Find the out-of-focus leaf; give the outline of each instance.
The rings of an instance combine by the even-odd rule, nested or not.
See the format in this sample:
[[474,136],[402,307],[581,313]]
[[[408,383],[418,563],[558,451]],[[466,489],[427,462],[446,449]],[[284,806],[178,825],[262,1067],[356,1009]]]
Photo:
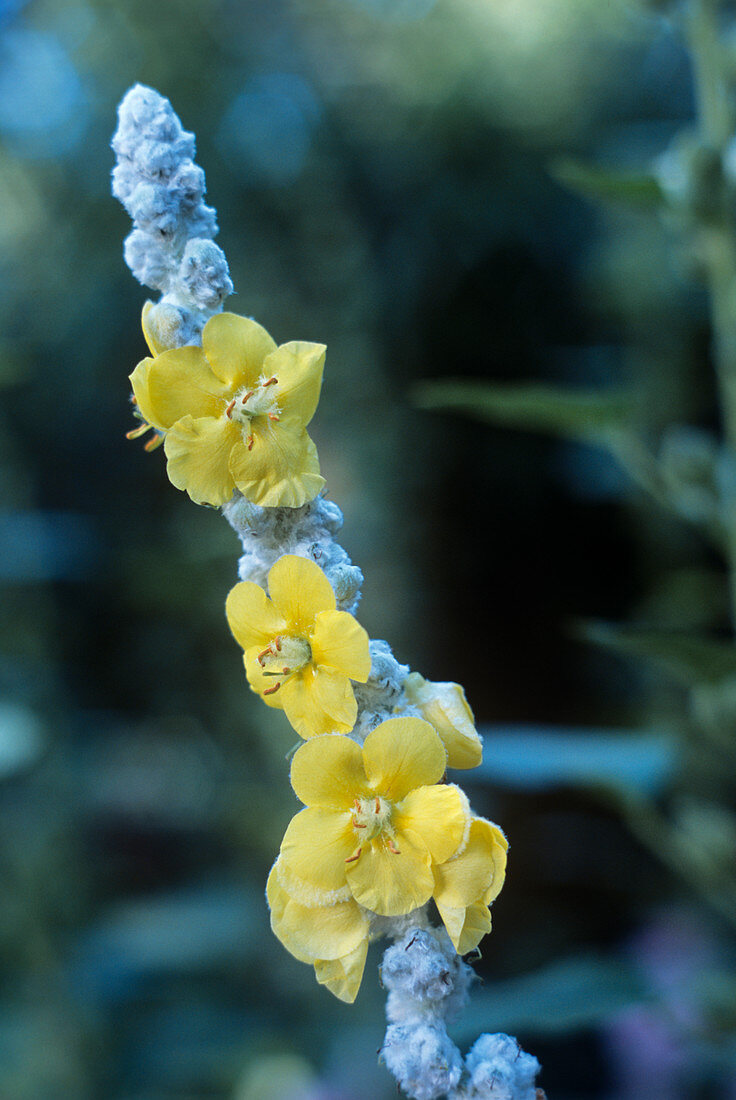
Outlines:
[[42,751],[44,744],[39,720],[28,708],[18,705],[2,703],[0,707],[0,779],[6,778],[27,767],[35,761]]
[[462,411],[487,422],[547,432],[569,438],[599,441],[602,436],[625,428],[636,406],[633,391],[617,389],[595,390],[567,389],[540,384],[502,385],[459,380],[422,383],[414,388],[413,397],[418,406],[427,409]]
[[686,686],[690,687],[702,683],[717,683],[729,677],[736,676],[736,646],[724,641],[684,634],[654,630],[625,627],[593,622],[581,624],[579,628],[580,637],[628,656],[645,658],[658,665]]
[[661,205],[665,198],[659,181],[653,174],[642,171],[629,171],[606,168],[581,162],[570,158],[560,158],[553,161],[550,167],[551,174],[563,185],[587,198],[605,201],[622,202],[642,208],[649,208]]
[[466,1042],[477,1036],[479,1031],[504,1032],[530,1031],[534,1033],[574,1031],[593,1026],[621,1010],[642,1000],[645,995],[636,974],[619,959],[585,955],[557,961],[545,968],[501,983],[488,983],[483,989],[474,991],[472,1011],[460,1024],[461,1040]]
[[652,795],[664,790],[674,773],[677,759],[674,741],[665,734],[653,731],[637,731],[606,729],[587,729],[573,730],[539,726],[487,726],[479,728],[484,740],[484,757],[482,763],[466,775],[469,782],[480,781],[513,788],[539,790],[564,785],[617,787]]

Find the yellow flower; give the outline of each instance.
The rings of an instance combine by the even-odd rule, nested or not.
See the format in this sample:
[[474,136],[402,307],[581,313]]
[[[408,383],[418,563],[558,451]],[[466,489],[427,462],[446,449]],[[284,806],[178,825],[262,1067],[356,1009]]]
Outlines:
[[268,878],[267,897],[271,913],[271,926],[278,939],[298,960],[314,966],[316,979],[342,1001],[352,1003],[357,995],[363,975],[368,945],[369,920],[363,910],[351,899],[326,906],[307,906],[291,898],[280,882],[280,868],[278,860]]
[[405,679],[404,690],[407,701],[418,708],[423,718],[432,724],[439,734],[447,751],[449,767],[457,769],[473,768],[482,761],[482,742],[475,728],[474,717],[461,686],[451,682],[433,682],[425,680],[419,673],[413,672]]
[[446,752],[435,730],[420,718],[390,718],[368,734],[362,747],[346,736],[330,735],[312,739],[298,749],[292,761],[291,781],[296,794],[306,806],[289,824],[282,843],[279,860],[281,884],[291,898],[305,905],[328,906],[353,900],[370,912],[385,916],[403,915],[426,904],[434,890],[433,868],[460,852],[468,839],[470,814],[464,793],[454,785],[439,784],[446,767]]
[[320,392],[325,353],[324,345],[294,341],[277,347],[265,329],[252,320],[227,312],[212,317],[204,327],[201,347],[188,346],[163,351],[147,329],[144,310],[144,330],[155,357],[142,360],[130,377],[140,416],[165,437],[168,476],[176,487],[185,490],[195,502],[220,506],[228,501],[236,488],[256,505],[297,507],[315,498],[323,486],[316,449],[305,428],[315,412]]
[[368,634],[349,613],[336,610],[336,598],[325,573],[311,560],[295,555],[283,555],[272,567],[268,576],[269,597],[260,586],[248,581],[237,584],[227,598],[226,611],[232,633],[244,650],[244,663],[250,686],[270,706],[282,709],[296,731],[304,739],[327,732],[347,732],[353,728],[357,715],[357,705],[351,680],[366,682],[371,666]]
[[507,841],[498,827],[482,818],[473,818],[467,845],[460,854],[434,868],[434,896],[437,908],[457,952],[462,955],[476,948],[483,936],[491,930],[490,904],[501,890],[505,877]]

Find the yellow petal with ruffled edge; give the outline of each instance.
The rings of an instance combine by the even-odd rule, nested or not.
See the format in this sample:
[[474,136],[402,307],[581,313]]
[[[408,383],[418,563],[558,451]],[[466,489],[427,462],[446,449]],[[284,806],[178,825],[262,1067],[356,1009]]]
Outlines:
[[287,718],[297,733],[304,739],[328,733],[346,733],[353,729],[357,716],[357,704],[350,680],[342,673],[326,668],[315,668],[311,665],[285,680],[280,690],[266,699],[278,700]]
[[466,796],[456,785],[439,785],[415,788],[396,806],[392,821],[398,833],[408,829],[418,834],[436,862],[441,863],[450,858],[466,840],[470,826],[470,812]]
[[405,914],[425,904],[431,896],[433,885],[430,854],[419,838],[404,832],[396,835],[398,854],[389,848],[384,837],[380,836],[374,841],[363,845],[359,859],[346,865],[347,880],[355,900],[370,911],[383,916],[397,916]]
[[433,682],[425,680],[419,673],[413,672],[405,679],[404,690],[407,701],[419,709],[423,717],[436,729],[446,748],[449,768],[466,769],[477,766],[482,761],[482,741],[475,727],[474,717],[461,686],[451,682]]
[[297,750],[292,760],[290,777],[292,786],[297,796],[305,805],[317,808],[341,810],[350,810],[356,798],[365,797],[367,785],[360,747],[348,737],[333,735],[326,735],[308,741]]
[[477,948],[482,938],[491,931],[492,925],[491,915],[487,906],[481,903],[477,903],[465,908],[453,908],[437,905],[438,911],[457,953],[463,955]]
[[368,947],[367,938],[345,957],[331,961],[317,960],[314,965],[316,979],[340,1000],[351,1005],[355,1000],[360,987],[365,966]]
[[177,488],[185,490],[195,503],[216,506],[226,503],[232,495],[234,487],[228,464],[233,435],[238,429],[225,418],[215,419],[207,417],[195,421],[190,415],[180,419],[166,435],[164,446],[168,461],[167,472],[170,480]]
[[353,900],[322,907],[307,907],[293,900],[280,883],[275,866],[269,876],[267,887],[267,897],[271,911],[271,925],[276,936],[291,953],[301,961],[313,963],[318,959],[327,961],[341,958],[355,949],[368,936],[369,920]]
[[217,418],[223,416],[226,405],[230,397],[230,391],[211,371],[201,348],[189,346],[166,351],[154,359],[148,370],[148,394],[151,410],[157,422],[167,429],[189,414],[195,419],[206,417]]
[[204,327],[202,335],[202,347],[214,374],[229,387],[234,390],[246,385],[255,385],[262,372],[266,357],[276,350],[276,343],[264,328],[253,320],[228,312],[224,312],[211,317]]
[[234,446],[230,459],[231,472],[239,490],[249,501],[263,507],[298,507],[314,499],[326,483],[321,476],[317,452],[313,442],[303,428],[291,429],[289,425],[273,424],[264,417],[256,417],[251,423],[253,445],[250,449],[242,439]]
[[496,838],[497,829],[484,819],[476,818],[471,823],[467,845],[460,855],[434,867],[435,883],[434,896],[437,903],[450,908],[463,908],[482,900],[493,885],[496,874],[496,860],[501,850]]
[[286,622],[278,613],[262,588],[253,582],[244,581],[235,585],[228,595],[226,602],[226,614],[231,631],[242,648],[247,651],[256,646],[261,650],[278,635],[286,630]]
[[[352,855],[356,847],[351,815],[347,812],[336,812],[320,809],[306,808],[296,815],[288,826],[281,845],[280,860],[286,872],[290,873],[310,887],[326,895],[342,889],[346,885],[345,860]],[[300,896],[289,887],[289,892],[294,899],[304,904],[311,904],[311,897]]]
[[367,681],[371,667],[371,659],[368,635],[351,614],[337,610],[319,612],[316,616],[310,642],[312,649],[313,660],[316,665],[326,665],[343,673],[351,679],[363,683]]
[[446,764],[446,752],[436,731],[425,721],[418,718],[389,718],[367,735],[363,747],[363,756],[368,780],[372,788],[388,800],[394,802],[402,800],[414,788],[437,783],[444,775]]
[[307,636],[312,631],[316,615],[322,611],[335,610],[336,600],[332,587],[324,571],[314,562],[298,555],[288,554],[281,556],[274,564],[268,574],[268,588],[270,597],[278,611],[289,624],[291,633]]
[[275,394],[283,422],[297,424],[305,428],[315,413],[320,396],[326,349],[325,345],[295,341],[282,345],[265,360],[262,370],[265,374],[276,377]]

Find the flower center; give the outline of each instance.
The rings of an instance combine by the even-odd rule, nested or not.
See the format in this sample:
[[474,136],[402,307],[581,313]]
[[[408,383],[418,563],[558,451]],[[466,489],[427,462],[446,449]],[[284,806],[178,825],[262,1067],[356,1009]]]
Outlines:
[[228,405],[225,410],[225,415],[239,424],[245,431],[246,442],[249,450],[253,448],[254,438],[252,431],[252,421],[258,417],[267,417],[270,421],[277,422],[280,418],[280,410],[278,405],[276,388],[278,381],[276,375],[266,378],[263,374],[254,387],[241,389]]
[[344,861],[351,864],[359,859],[364,845],[381,836],[387,849],[397,855],[401,853],[396,845],[394,832],[391,826],[392,803],[377,795],[370,798],[359,798],[355,800],[352,815],[352,822],[356,837],[360,844],[355,854]]
[[310,645],[306,639],[300,636],[280,635],[275,637],[269,644],[258,656],[257,660],[260,665],[264,676],[277,677],[277,681],[274,685],[263,692],[264,695],[274,694],[282,685],[285,679],[302,669],[311,661],[312,654]]

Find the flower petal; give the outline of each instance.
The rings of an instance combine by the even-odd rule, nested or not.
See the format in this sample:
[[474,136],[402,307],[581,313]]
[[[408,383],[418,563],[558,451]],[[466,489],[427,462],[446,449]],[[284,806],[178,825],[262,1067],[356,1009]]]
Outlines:
[[431,898],[433,881],[430,854],[417,838],[405,833],[400,838],[399,855],[389,849],[383,835],[364,846],[360,856],[357,860],[347,865],[347,880],[356,902],[378,915],[390,916],[403,915],[425,904]]
[[475,727],[473,714],[468,704],[461,685],[450,682],[432,682],[425,680],[419,673],[413,672],[405,679],[404,688],[407,701],[420,709],[423,718],[430,722],[440,735],[448,754],[448,767],[462,769],[476,767],[482,760],[482,741]]
[[[442,863],[453,855],[467,838],[470,821],[470,814],[467,798],[456,785],[436,785],[417,788],[413,790],[397,805],[393,820],[397,833],[409,829],[418,834],[436,862]],[[474,896],[481,897],[480,892]]]
[[337,997],[342,1001],[350,1004],[354,1002],[360,987],[365,965],[368,947],[368,941],[367,937],[351,952],[342,958],[331,961],[317,960],[314,965],[316,979],[319,983],[324,985]]
[[247,581],[236,584],[228,595],[226,602],[226,615],[233,635],[241,647],[246,651],[258,645],[261,650],[280,633],[285,630],[286,624],[275,608],[263,589],[258,585]]
[[233,449],[230,462],[232,474],[238,488],[249,501],[263,507],[298,507],[316,497],[326,483],[320,474],[317,452],[313,442],[303,428],[292,429],[287,425],[273,424],[263,417],[257,417],[251,423],[253,442],[251,450],[241,438]]
[[297,796],[304,804],[314,807],[350,811],[356,798],[364,796],[367,786],[360,747],[348,737],[337,735],[325,735],[305,742],[296,752],[292,761],[290,777],[292,786]]
[[152,358],[147,358],[139,362],[129,377],[137,407],[142,417],[154,427],[160,430],[164,430],[163,425],[157,422],[150,399],[149,388],[149,374],[150,368],[154,361]]
[[154,305],[153,301],[147,300],[144,305],[142,311],[142,326],[143,334],[152,356],[160,355],[166,348],[157,338],[152,327],[148,321],[148,316]]
[[214,419],[207,417],[195,420],[187,416],[180,419],[166,435],[164,446],[168,461],[167,470],[169,478],[176,487],[186,491],[196,503],[218,506],[227,502],[233,494],[234,485],[229,469],[228,460],[232,444],[234,427],[224,418]]
[[363,753],[366,772],[371,787],[390,801],[401,801],[413,788],[437,783],[443,776],[446,765],[446,753],[438,734],[428,723],[418,717],[388,719],[367,735],[363,747]]
[[351,614],[343,611],[327,610],[318,613],[315,618],[313,632],[310,639],[314,664],[325,665],[343,673],[353,680],[363,683],[367,681],[371,667],[371,660],[368,635]]
[[[467,846],[460,855],[434,867],[435,882],[434,895],[437,904],[452,908],[464,908],[476,902],[485,901],[485,896],[495,881],[497,873],[503,882],[502,864],[499,854],[503,852],[494,834],[499,831],[484,819],[476,818],[471,823]],[[495,862],[499,857],[499,871]]]
[[340,958],[350,953],[366,938],[370,922],[353,899],[328,906],[320,907],[307,907],[293,900],[278,881],[277,872],[275,867],[270,874],[267,889],[267,896],[271,910],[271,922],[273,931],[285,947],[301,961],[313,963],[318,959],[327,961]]
[[278,559],[269,571],[268,580],[269,593],[274,605],[290,626],[291,632],[303,636],[311,635],[317,613],[326,610],[334,610],[336,602],[334,592],[324,571],[311,559],[291,554],[285,554]]
[[357,704],[350,680],[343,673],[324,668],[316,669],[311,665],[288,678],[278,693],[271,698],[281,697],[281,705],[287,718],[300,736],[307,738],[328,733],[347,733],[354,727],[357,715]]
[[[291,873],[304,883],[316,889],[326,895],[341,890],[346,884],[345,860],[353,854],[356,848],[355,836],[350,813],[306,808],[294,817],[287,828],[281,847],[280,862],[287,873]],[[299,896],[289,888],[292,898],[305,904],[311,900],[308,896]]]
[[455,949],[459,955],[463,955],[475,949],[485,935],[491,931],[492,924],[490,911],[486,905],[478,903],[464,908],[455,908],[437,905],[438,910]]
[[282,420],[305,427],[311,420],[318,404],[324,368],[326,345],[295,341],[282,345],[269,356],[263,367],[264,373],[277,377],[276,395],[281,412]]
[[204,327],[202,335],[202,347],[214,374],[230,388],[234,390],[247,384],[254,385],[261,374],[265,358],[276,349],[276,344],[266,330],[255,321],[229,312],[224,312],[211,317]]
[[167,429],[183,417],[190,415],[194,418],[208,417],[217,418],[223,416],[229,393],[228,388],[212,373],[200,347],[187,346],[166,351],[154,359],[148,370],[148,393],[150,406],[158,424]]

